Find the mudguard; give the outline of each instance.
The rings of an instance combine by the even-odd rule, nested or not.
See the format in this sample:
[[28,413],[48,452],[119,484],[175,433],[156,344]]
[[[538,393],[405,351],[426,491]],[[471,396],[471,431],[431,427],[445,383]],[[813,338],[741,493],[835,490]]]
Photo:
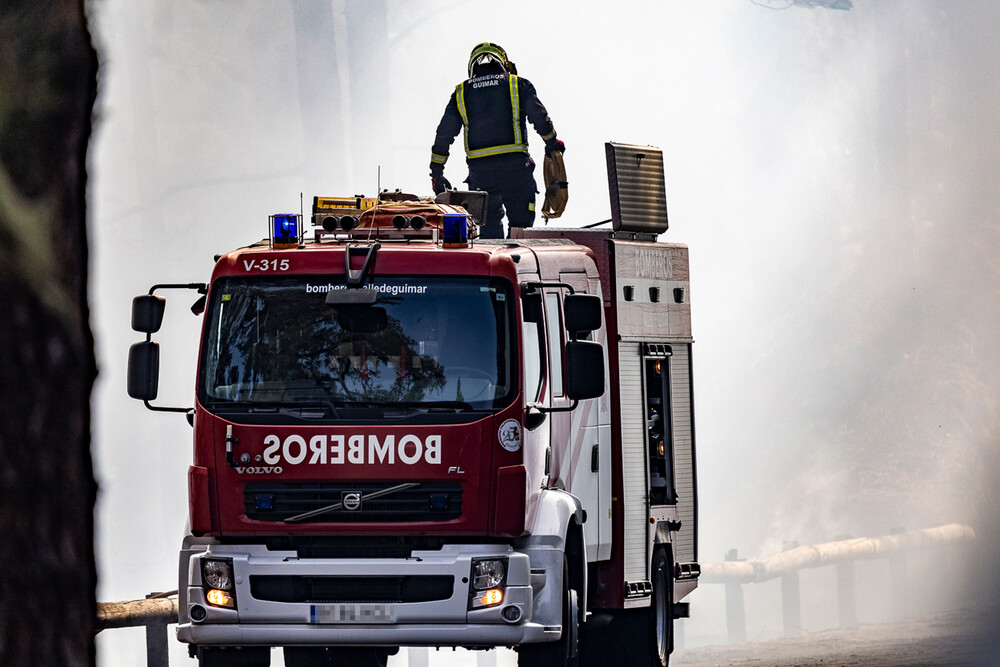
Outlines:
[[[534,596],[532,621],[542,626],[551,627],[562,626],[562,584],[563,558],[569,553],[575,553],[579,563],[568,563],[570,569],[576,568],[582,585],[578,593],[582,609],[586,609],[587,576],[586,551],[582,538],[582,527],[586,520],[586,514],[577,498],[564,490],[551,488],[541,491],[533,524],[529,527],[530,535],[520,541],[516,549],[530,555]],[[567,535],[575,535],[579,543],[574,546],[567,544]],[[573,530],[574,523],[580,530]]]

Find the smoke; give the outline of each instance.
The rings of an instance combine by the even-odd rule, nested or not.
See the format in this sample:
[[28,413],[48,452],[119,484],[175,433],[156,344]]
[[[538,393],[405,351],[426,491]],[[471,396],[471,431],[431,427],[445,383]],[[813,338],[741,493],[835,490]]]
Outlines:
[[[462,1],[332,0],[273,3],[199,1],[136,3],[109,0],[89,6],[103,55],[98,126],[92,156],[93,298],[101,373],[95,396],[97,454],[102,491],[98,515],[102,600],[129,599],[176,586],[176,554],[187,511],[185,480],[192,432],[182,418],[150,413],[124,396],[129,300],[156,282],[206,281],[215,254],[265,237],[268,213],[297,211],[303,197],[371,194],[378,187],[428,194],[429,151],[435,126],[476,42],[498,41],[537,88],[566,146],[571,198],[561,224],[577,226],[609,218],[603,144],[607,140],[658,145],[664,149],[671,227],[664,238],[689,244],[691,255],[700,505],[700,558],[717,561],[733,546],[748,558],[770,555],[787,540],[809,543],[961,521],[977,528],[982,554],[998,553],[997,507],[1000,284],[997,99],[1000,91],[1000,48],[991,37],[1000,9],[985,0],[945,9],[930,0],[855,3],[850,12],[807,8],[770,11],[749,1],[706,7],[703,3],[518,1],[495,7]],[[160,403],[190,405],[198,321],[185,311],[195,295],[171,295],[163,332]],[[705,586],[694,594],[690,636],[719,637],[725,616]],[[101,665],[133,664],[142,651],[140,636],[101,635]],[[941,602],[957,603],[955,591],[995,591],[994,567],[938,583]],[[456,185],[466,176],[460,155],[452,155],[446,174]],[[531,135],[536,161],[542,143]]]

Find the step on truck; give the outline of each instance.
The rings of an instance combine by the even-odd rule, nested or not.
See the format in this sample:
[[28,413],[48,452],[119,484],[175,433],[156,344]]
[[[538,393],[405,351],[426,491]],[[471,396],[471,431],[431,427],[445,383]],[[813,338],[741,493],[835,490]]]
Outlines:
[[[268,238],[217,257],[210,283],[158,284],[133,301],[132,327],[147,336],[129,349],[128,393],[154,410],[184,412],[193,428],[193,461],[188,472],[189,520],[180,553],[178,635],[201,665],[267,666],[274,646],[283,648],[285,665],[383,665],[401,646],[514,648],[520,665],[668,665],[674,619],[688,615],[687,595],[698,585],[697,520],[688,251],[685,245],[656,241],[667,228],[662,153],[653,147],[608,143],[607,152],[612,219],[588,228],[528,228],[505,240],[477,240],[486,193],[451,191],[429,200],[387,190],[376,197],[315,197],[309,220],[301,213],[268,216]],[[158,405],[159,345],[153,338],[162,321],[166,299],[158,293],[178,288],[200,293],[191,310],[203,318],[194,408]]]

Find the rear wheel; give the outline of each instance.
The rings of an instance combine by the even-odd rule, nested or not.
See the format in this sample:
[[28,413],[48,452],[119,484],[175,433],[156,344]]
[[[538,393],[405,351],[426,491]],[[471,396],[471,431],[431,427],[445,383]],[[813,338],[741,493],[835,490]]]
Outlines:
[[665,552],[663,548],[655,550],[651,569],[653,589],[649,619],[649,628],[650,632],[648,636],[651,664],[660,667],[667,667],[673,647],[673,577]]
[[[634,667],[667,667],[673,643],[672,633],[673,613],[673,582],[671,569],[665,549],[657,548],[651,566],[651,579],[653,590],[649,608],[621,610],[611,614],[606,626],[588,621],[588,629],[584,636],[580,661],[583,667],[603,667],[610,664],[628,664]],[[597,621],[597,616],[592,616],[593,621]]]

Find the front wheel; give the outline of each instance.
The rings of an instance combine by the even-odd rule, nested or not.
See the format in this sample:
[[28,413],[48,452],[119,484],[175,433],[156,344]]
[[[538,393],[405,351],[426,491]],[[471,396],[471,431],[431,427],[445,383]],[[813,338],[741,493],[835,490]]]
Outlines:
[[386,667],[390,650],[383,648],[353,647],[344,647],[340,648],[331,648],[329,666],[334,667]]
[[284,662],[287,667],[326,667],[330,664],[328,650],[324,647],[284,647],[283,652]]
[[197,653],[199,667],[270,667],[270,647],[199,647]]
[[283,653],[286,667],[386,667],[389,654],[395,650],[372,647],[285,647]]
[[562,635],[558,641],[535,644],[526,644],[518,647],[518,667],[576,667],[579,663],[580,613],[578,592],[570,586],[568,566],[564,556],[563,566],[562,597]]

